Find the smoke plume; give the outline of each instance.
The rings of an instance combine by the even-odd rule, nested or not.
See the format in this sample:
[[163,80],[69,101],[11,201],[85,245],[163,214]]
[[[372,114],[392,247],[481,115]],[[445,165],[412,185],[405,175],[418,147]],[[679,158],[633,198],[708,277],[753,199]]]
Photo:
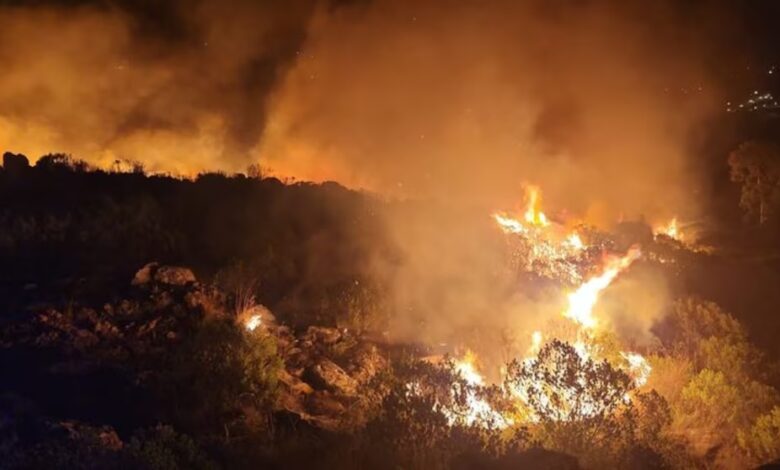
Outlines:
[[[42,2],[0,6],[0,148],[36,155],[63,151],[105,166],[120,158],[142,161],[149,170],[190,174],[206,170],[238,171],[257,162],[277,175],[306,180],[332,180],[385,195],[436,202],[410,210],[388,210],[388,234],[400,250],[396,263],[377,262],[376,272],[391,288],[395,311],[393,331],[398,338],[434,341],[477,333],[476,325],[494,324],[492,331],[516,330],[559,308],[560,296],[521,291],[502,264],[506,254],[496,231],[488,228],[490,210],[509,209],[521,198],[524,183],[540,186],[546,212],[553,217],[573,216],[600,225],[622,219],[698,216],[700,192],[693,136],[721,100],[711,59],[728,68],[727,38],[719,9],[706,2],[614,2],[594,0],[542,1],[487,1],[382,0],[321,3],[199,0],[195,2]],[[613,320],[640,338],[661,307],[649,301],[653,311]]]
[[141,161],[151,171],[163,171],[186,175],[206,170],[242,171],[252,161],[247,150],[256,145],[265,125],[267,96],[286,67],[293,60],[306,34],[306,24],[313,8],[310,2],[294,0],[283,4],[243,0],[231,2],[206,1],[186,2],[37,2],[32,6],[14,3],[0,7],[0,60],[4,67],[0,79],[0,148],[26,153],[34,158],[48,152],[64,152],[106,167],[119,158]]
[[690,136],[717,104],[718,91],[705,66],[716,45],[706,33],[710,9],[685,9],[661,2],[637,5],[600,1],[542,2],[403,2],[379,0],[368,5],[362,3],[315,16],[301,56],[275,93],[266,130],[257,153],[280,174],[318,180],[332,179],[387,194],[507,205],[519,199],[523,182],[541,185],[549,207],[563,208],[596,222],[611,222],[620,217],[669,216],[679,212],[694,214],[698,210]]

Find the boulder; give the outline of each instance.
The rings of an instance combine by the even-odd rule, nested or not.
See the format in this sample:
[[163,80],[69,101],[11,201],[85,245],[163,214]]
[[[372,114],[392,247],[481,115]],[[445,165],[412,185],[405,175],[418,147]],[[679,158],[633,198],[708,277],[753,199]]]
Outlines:
[[154,274],[154,280],[159,283],[168,285],[181,286],[196,282],[196,278],[193,272],[189,268],[170,266],[160,266]]
[[368,343],[363,343],[356,348],[354,354],[354,358],[349,367],[350,375],[359,383],[365,383],[375,376],[379,371],[387,366],[387,361],[380,353],[376,345]]
[[153,275],[159,266],[159,263],[153,262],[147,264],[137,271],[132,281],[130,285],[137,286],[145,285],[149,283],[153,280]]
[[327,393],[319,392],[309,396],[307,400],[306,399],[307,408],[312,415],[335,417],[344,414],[346,411],[346,407],[338,399]]
[[184,300],[188,308],[192,310],[201,310],[206,317],[215,318],[222,318],[227,316],[226,301],[225,295],[220,291],[213,287],[199,287],[186,293]]
[[159,263],[151,262],[146,265],[136,272],[131,284],[135,286],[143,286],[153,282],[166,285],[175,286],[184,286],[188,284],[196,282],[197,280],[194,274],[190,269],[182,267],[159,265]]
[[287,370],[282,370],[279,375],[279,379],[282,384],[286,387],[289,392],[301,395],[307,395],[313,393],[313,390],[310,385],[302,381],[297,377],[291,374]]
[[357,392],[358,383],[351,377],[340,367],[332,361],[322,358],[316,364],[308,368],[305,372],[305,378],[316,387],[329,389],[347,395],[353,395]]
[[310,326],[306,332],[302,339],[314,343],[329,344],[333,344],[337,342],[342,338],[342,334],[338,329],[334,328],[318,326]]

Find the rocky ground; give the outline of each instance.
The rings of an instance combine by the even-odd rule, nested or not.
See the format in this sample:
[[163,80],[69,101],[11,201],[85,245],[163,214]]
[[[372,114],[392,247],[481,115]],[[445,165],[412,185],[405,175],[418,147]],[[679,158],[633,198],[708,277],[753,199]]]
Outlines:
[[[53,395],[44,389],[66,385],[77,390],[82,399],[45,406],[47,432],[55,432],[108,448],[122,445],[115,430],[108,426],[94,426],[107,416],[99,409],[116,407],[117,402],[138,400],[136,390],[149,380],[157,364],[204,320],[215,319],[233,321],[251,338],[272,337],[283,366],[279,374],[275,413],[290,415],[315,427],[331,431],[338,431],[362,425],[370,399],[362,390],[388,363],[382,346],[362,338],[346,330],[313,325],[299,332],[277,322],[271,312],[257,304],[238,310],[231,296],[214,286],[199,282],[190,269],[151,263],[140,269],[132,280],[126,298],[98,306],[73,304],[62,306],[41,307],[22,320],[4,324],[0,330],[0,357],[5,371],[18,377],[13,404],[5,403],[6,412],[0,429],[19,429],[17,420],[20,396],[31,401]],[[85,407],[93,407],[95,419],[88,424],[58,418]],[[92,382],[105,384],[105,374],[116,372],[122,385],[114,390],[103,385],[91,386]],[[126,390],[127,397],[115,390]],[[252,329],[247,325],[254,318]]]

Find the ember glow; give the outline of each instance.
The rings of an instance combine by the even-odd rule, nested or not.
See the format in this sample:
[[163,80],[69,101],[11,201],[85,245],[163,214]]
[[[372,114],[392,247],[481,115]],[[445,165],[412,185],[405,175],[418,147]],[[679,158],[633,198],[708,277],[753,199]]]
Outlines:
[[674,217],[666,223],[658,225],[654,227],[653,231],[656,236],[660,235],[664,235],[675,240],[682,241],[684,240],[683,234],[679,226],[677,217]]
[[455,371],[471,388],[466,391],[466,408],[465,415],[460,415],[445,407],[443,410],[448,417],[451,423],[460,422],[470,426],[476,424],[486,424],[501,429],[513,425],[513,420],[500,414],[483,398],[478,395],[476,389],[485,385],[485,380],[476,368],[476,355],[471,351],[467,351],[462,359],[455,361]]
[[543,337],[542,332],[537,330],[533,332],[531,337],[532,341],[530,350],[533,354],[537,354],[542,345]]
[[541,209],[541,190],[536,186],[527,186],[525,190],[524,205],[521,216],[515,217],[506,212],[495,212],[492,216],[499,229],[506,234],[515,237],[509,240],[517,243],[518,257],[524,261],[523,270],[538,272],[543,266],[545,276],[571,283],[578,283],[582,281],[581,258],[589,247],[578,232],[570,229],[567,225],[551,221]]
[[261,325],[262,319],[259,314],[254,314],[247,318],[244,323],[244,326],[247,331],[254,331],[257,327]]
[[493,216],[496,221],[504,232],[509,233],[521,234],[527,231],[525,227],[519,221],[508,216],[496,213]]
[[581,250],[585,248],[585,246],[582,240],[579,235],[575,232],[570,235],[565,241],[575,250]]
[[645,358],[641,354],[630,352],[622,352],[621,355],[629,363],[629,371],[632,375],[636,386],[640,387],[646,384],[650,375],[652,368]]

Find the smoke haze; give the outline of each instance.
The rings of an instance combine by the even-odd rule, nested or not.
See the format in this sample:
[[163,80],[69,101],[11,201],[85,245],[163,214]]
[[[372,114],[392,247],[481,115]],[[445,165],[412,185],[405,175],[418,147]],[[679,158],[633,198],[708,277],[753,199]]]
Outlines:
[[717,86],[707,65],[716,53],[723,67],[728,63],[723,47],[731,36],[714,3],[641,2],[569,1],[552,6],[538,1],[447,2],[429,1],[318,2],[302,0],[290,2],[147,2],[141,0],[120,2],[0,2],[0,57],[5,68],[0,80],[0,147],[36,157],[46,152],[66,152],[104,166],[121,157],[141,161],[151,170],[188,174],[209,170],[240,171],[257,162],[279,175],[301,179],[328,180],[395,196],[430,197],[506,206],[518,200],[524,181],[542,186],[549,207],[562,208],[596,222],[613,222],[617,217],[658,216],[697,212],[695,166],[690,157],[689,136],[719,101]]
[[241,171],[252,161],[247,150],[255,145],[264,127],[267,96],[305,37],[305,25],[312,8],[310,2],[290,1],[281,9],[272,2],[243,1],[227,2],[87,2],[0,6],[0,60],[4,64],[0,81],[0,148],[23,152],[35,158],[48,152],[64,152],[105,167],[120,158],[142,161],[151,171],[167,171],[185,175],[207,170]]
[[622,217],[661,216],[698,211],[692,196],[697,190],[688,137],[716,105],[718,93],[704,66],[713,46],[701,36],[707,18],[695,10],[687,14],[658,4],[629,7],[607,2],[570,2],[550,8],[543,2],[407,2],[379,1],[315,16],[301,57],[276,91],[260,152],[269,166],[282,174],[317,180],[332,179],[384,193],[506,205],[519,199],[524,181],[540,185],[550,207],[566,207],[570,212],[603,223]]
[[[433,341],[475,333],[475,326],[493,322],[497,331],[527,327],[560,307],[561,295],[537,297],[517,289],[502,263],[505,255],[496,230],[486,229],[490,210],[509,209],[520,200],[524,183],[542,188],[544,209],[554,217],[572,216],[605,226],[622,218],[698,217],[701,197],[692,137],[721,102],[716,75],[708,65],[716,53],[722,66],[728,66],[727,37],[719,10],[709,3],[573,1],[563,2],[384,0],[331,3],[202,0],[197,2],[144,3],[38,2],[34,6],[0,5],[0,147],[34,156],[61,151],[106,167],[120,157],[140,161],[150,170],[190,175],[207,170],[239,171],[256,162],[278,175],[317,181],[331,180],[388,196],[433,201],[457,208],[453,213],[429,207],[388,212],[388,234],[400,250],[399,264],[377,264],[376,271],[391,287],[395,311],[393,333],[397,338]],[[641,339],[662,307],[664,288],[651,291],[646,312],[614,319],[621,329]],[[622,313],[631,308],[615,299]],[[496,337],[477,341],[496,344]]]

